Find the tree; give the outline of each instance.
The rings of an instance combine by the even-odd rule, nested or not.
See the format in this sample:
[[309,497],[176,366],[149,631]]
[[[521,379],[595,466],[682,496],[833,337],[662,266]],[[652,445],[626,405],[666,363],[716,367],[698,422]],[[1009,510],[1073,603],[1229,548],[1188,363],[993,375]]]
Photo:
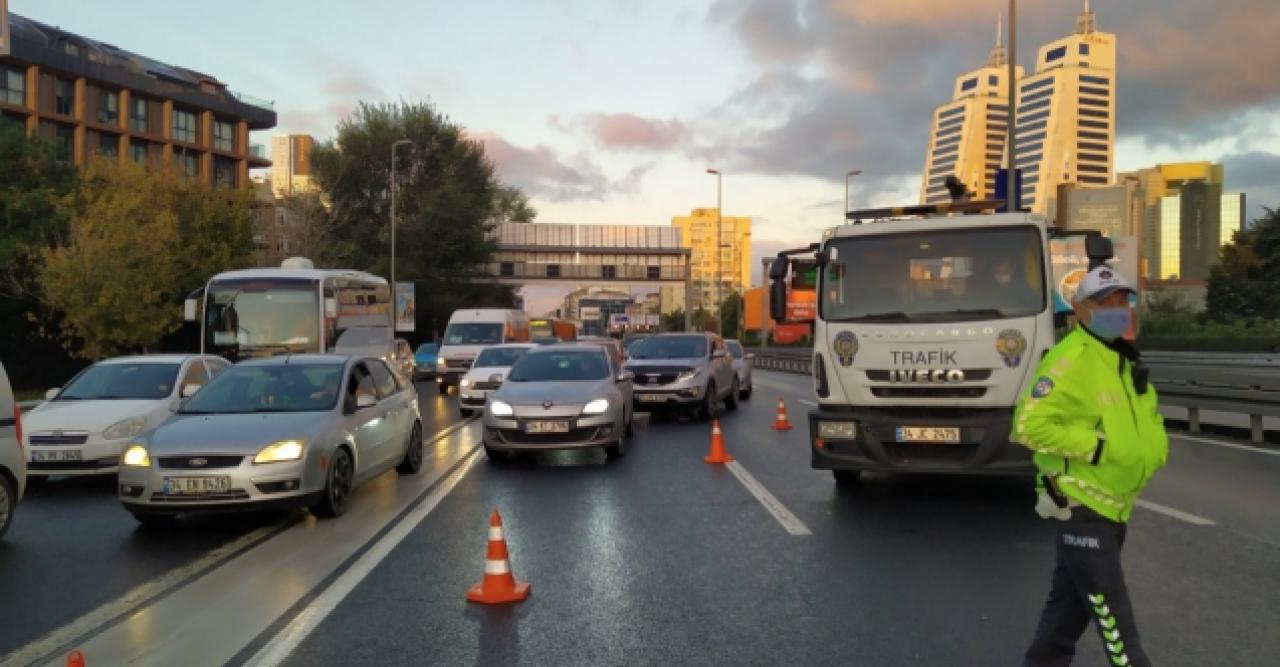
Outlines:
[[685,321],[686,317],[684,309],[678,309],[670,313],[660,315],[660,321],[659,330],[665,332],[683,332],[685,329]]
[[528,223],[533,221],[537,214],[536,210],[529,204],[527,196],[517,188],[509,186],[503,186],[497,190],[494,212],[490,220],[491,223],[508,222],[515,222]]
[[328,246],[331,236],[331,220],[329,212],[318,192],[305,192],[287,196],[276,203],[285,215],[281,232],[289,255],[311,258],[321,257],[328,254]]
[[1206,315],[1211,321],[1228,322],[1238,320],[1275,319],[1280,316],[1280,252],[1280,211],[1267,208],[1265,215],[1248,228],[1237,233],[1233,243],[1223,247],[1220,262],[1211,268],[1207,283]]
[[715,315],[700,306],[693,313],[691,325],[693,331],[713,332],[716,331],[716,319]]
[[738,336],[739,326],[739,322],[742,310],[742,297],[737,293],[729,295],[722,303],[720,310],[721,331],[726,338],[733,338]]
[[79,357],[90,359],[154,349],[164,337],[180,328],[181,299],[215,272],[245,266],[250,248],[252,195],[245,191],[214,190],[183,179],[171,170],[149,172],[133,164],[119,165],[97,162],[86,168],[74,193],[67,199],[71,215],[67,239],[42,252],[43,265],[38,276],[45,303],[63,314],[59,335],[65,347]]

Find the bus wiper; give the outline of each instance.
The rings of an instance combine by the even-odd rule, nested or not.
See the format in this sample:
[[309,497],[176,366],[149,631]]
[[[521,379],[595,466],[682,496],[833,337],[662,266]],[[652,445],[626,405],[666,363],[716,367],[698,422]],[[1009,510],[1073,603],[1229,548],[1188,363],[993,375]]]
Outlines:
[[1005,317],[1004,312],[999,309],[993,308],[984,308],[982,309],[959,309],[944,311],[921,313],[915,314],[920,317],[958,316],[975,317],[1000,318]]
[[252,345],[240,345],[240,352],[247,352],[263,351],[270,352],[273,356],[283,354],[290,354],[294,352],[293,346],[286,344],[256,344]]
[[906,322],[910,319],[907,314],[899,311],[882,313],[870,314],[849,318],[845,321],[856,322]]

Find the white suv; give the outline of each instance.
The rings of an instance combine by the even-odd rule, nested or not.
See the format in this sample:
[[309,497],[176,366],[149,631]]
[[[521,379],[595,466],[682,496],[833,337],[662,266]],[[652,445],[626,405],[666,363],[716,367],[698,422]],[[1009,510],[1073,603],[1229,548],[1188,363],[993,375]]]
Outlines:
[[17,505],[23,494],[26,482],[26,465],[21,443],[22,431],[22,415],[13,395],[3,364],[0,362],[0,538],[3,537],[12,521]]

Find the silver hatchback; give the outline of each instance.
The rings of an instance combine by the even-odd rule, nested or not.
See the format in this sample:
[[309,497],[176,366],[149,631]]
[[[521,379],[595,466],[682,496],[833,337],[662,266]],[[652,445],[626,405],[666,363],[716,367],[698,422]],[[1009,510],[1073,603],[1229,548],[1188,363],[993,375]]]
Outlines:
[[307,506],[318,516],[335,517],[346,512],[353,488],[393,467],[403,474],[416,474],[423,464],[422,427],[414,386],[379,359],[331,355],[295,355],[245,361],[218,375],[183,404],[179,411],[152,431],[144,433],[124,450],[119,471],[119,501],[142,523],[164,523],[181,513],[259,509],[280,506]]

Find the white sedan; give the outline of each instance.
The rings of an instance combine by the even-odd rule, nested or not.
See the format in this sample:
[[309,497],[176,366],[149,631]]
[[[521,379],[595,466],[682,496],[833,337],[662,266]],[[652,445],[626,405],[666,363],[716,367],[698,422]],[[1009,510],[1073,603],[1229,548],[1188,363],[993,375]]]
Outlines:
[[484,407],[488,394],[497,389],[501,385],[501,380],[520,357],[528,351],[539,346],[535,344],[505,344],[486,348],[479,353],[471,368],[459,382],[459,405],[462,416],[468,416]]
[[111,359],[95,363],[82,371],[63,387],[49,390],[46,401],[23,416],[23,437],[28,457],[28,477],[38,480],[57,475],[78,476],[116,473],[122,451],[131,439],[159,425],[179,407],[182,399],[192,394],[217,374],[230,367],[230,363],[220,357],[196,355],[146,355]]

